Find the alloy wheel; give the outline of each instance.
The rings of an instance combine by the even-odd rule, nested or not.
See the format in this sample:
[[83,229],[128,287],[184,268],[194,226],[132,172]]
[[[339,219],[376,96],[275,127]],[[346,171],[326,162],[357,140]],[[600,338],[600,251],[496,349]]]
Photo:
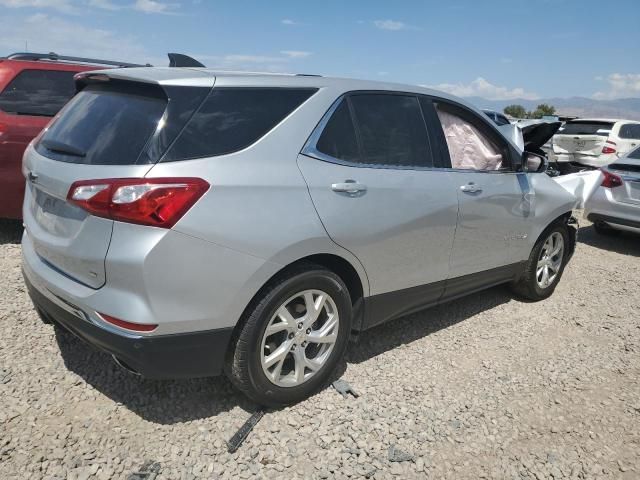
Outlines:
[[536,280],[539,287],[545,289],[552,285],[559,273],[564,257],[564,240],[561,232],[553,232],[545,241],[541,250],[537,264],[536,271]]
[[293,387],[301,385],[317,373],[326,363],[338,338],[339,316],[335,302],[328,293],[318,290],[304,290],[288,298],[277,310],[270,320],[263,335],[260,352],[261,366],[267,378],[274,384],[281,387]]

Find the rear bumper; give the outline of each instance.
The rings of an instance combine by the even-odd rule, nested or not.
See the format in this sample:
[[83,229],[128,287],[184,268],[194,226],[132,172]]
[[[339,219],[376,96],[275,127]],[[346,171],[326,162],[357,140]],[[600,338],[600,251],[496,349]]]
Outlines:
[[588,220],[594,223],[598,223],[603,222],[609,225],[616,226],[620,226],[635,230],[635,231],[640,232],[640,220],[634,220],[623,218],[618,217],[610,215],[606,215],[595,213],[591,213],[587,215],[587,220]]
[[219,375],[222,371],[227,349],[230,342],[233,329],[227,328],[197,332],[147,337],[120,335],[104,329],[74,314],[55,303],[35,287],[26,275],[23,276],[30,296],[34,304],[46,318],[68,330],[82,340],[100,350],[111,354],[127,367],[147,378],[160,379],[202,377]]

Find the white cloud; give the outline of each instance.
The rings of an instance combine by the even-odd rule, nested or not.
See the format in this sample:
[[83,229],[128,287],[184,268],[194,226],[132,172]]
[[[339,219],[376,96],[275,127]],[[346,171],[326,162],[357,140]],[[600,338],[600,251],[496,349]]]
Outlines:
[[286,19],[282,19],[281,22],[284,25],[288,25],[292,26],[295,25],[299,25],[299,23],[291,19],[285,18]]
[[0,6],[10,8],[45,8],[57,10],[64,13],[77,13],[77,9],[72,4],[69,0],[0,0]]
[[88,4],[89,6],[101,9],[113,11],[122,10],[126,6],[114,3],[110,0],[89,0]]
[[605,78],[601,77],[596,77],[596,80],[606,81],[608,85],[608,89],[603,91],[598,91],[592,96],[597,99],[609,99],[633,97],[640,97],[640,74],[626,74],[614,73],[609,75]]
[[458,96],[462,97],[479,96],[489,100],[502,100],[519,98],[530,100],[534,100],[540,98],[537,94],[525,91],[524,89],[519,87],[515,88],[510,88],[493,84],[481,77],[479,77],[467,84],[459,83],[443,83],[436,85],[424,85],[430,88],[440,90]]
[[175,10],[181,6],[177,3],[167,3],[154,0],[136,0],[132,7],[135,10],[140,11],[145,13],[168,14],[175,14]]
[[215,56],[208,55],[192,54],[193,57],[207,63],[207,66],[223,70],[241,70],[275,72],[282,72],[291,69],[291,65],[297,61],[313,54],[311,52],[292,50],[280,51],[280,55],[231,54]]
[[404,22],[387,19],[388,20],[375,20],[373,23],[376,28],[383,30],[395,31],[402,30],[409,28]]
[[285,50],[280,52],[281,54],[293,59],[305,58],[310,56],[313,53],[306,51],[289,50]]
[[[40,13],[24,18],[4,17],[2,30],[0,30],[0,51],[23,51],[26,41],[30,51],[41,52],[53,51],[61,55],[70,55],[90,57],[138,63],[153,62],[160,59],[152,59],[136,37],[109,30],[87,28],[83,23],[69,21],[55,16]],[[166,64],[166,60],[162,60],[161,64]]]

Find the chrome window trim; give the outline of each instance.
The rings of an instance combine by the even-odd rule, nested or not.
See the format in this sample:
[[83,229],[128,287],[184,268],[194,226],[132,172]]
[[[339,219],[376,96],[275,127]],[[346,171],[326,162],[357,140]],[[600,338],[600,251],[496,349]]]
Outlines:
[[[348,167],[390,170],[429,171],[446,172],[499,174],[519,174],[524,172],[519,172],[513,169],[505,170],[486,170],[464,169],[457,169],[450,167],[440,167],[434,166],[430,167],[369,164],[339,159],[326,154],[317,149],[317,143],[327,124],[335,111],[346,98],[351,95],[376,93],[373,91],[366,90],[361,91],[356,90],[343,93],[336,99],[325,113],[310,135],[299,154],[322,161]],[[439,97],[431,97],[424,95],[407,92],[395,91],[380,91],[379,94],[388,94],[407,95],[416,97],[419,101],[420,97],[427,97],[432,101]],[[428,134],[428,124],[425,125]]]
[[[397,95],[412,96],[419,100],[420,95],[411,92],[391,91],[375,91],[365,90],[359,91],[357,90],[344,93],[338,97],[323,116],[320,121],[311,134],[300,153],[308,157],[323,161],[348,167],[390,170],[433,171],[432,170],[441,171],[445,169],[434,167],[406,166],[392,165],[370,164],[339,159],[326,154],[316,149],[317,144],[324,129],[335,111],[346,98],[351,95],[366,94]],[[424,129],[428,132],[426,124]]]

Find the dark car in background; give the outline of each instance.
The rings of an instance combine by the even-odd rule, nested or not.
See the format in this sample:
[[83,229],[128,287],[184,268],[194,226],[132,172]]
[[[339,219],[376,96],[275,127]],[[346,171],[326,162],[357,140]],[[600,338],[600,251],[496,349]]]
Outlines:
[[491,110],[485,109],[481,110],[493,121],[499,126],[506,125],[510,123],[510,122],[507,117],[503,114],[499,112]]
[[55,54],[16,53],[0,59],[0,218],[21,219],[25,182],[21,170],[21,160],[26,147],[40,132],[76,92],[73,76],[77,73],[98,68],[134,66],[127,63],[76,57],[59,56]]

